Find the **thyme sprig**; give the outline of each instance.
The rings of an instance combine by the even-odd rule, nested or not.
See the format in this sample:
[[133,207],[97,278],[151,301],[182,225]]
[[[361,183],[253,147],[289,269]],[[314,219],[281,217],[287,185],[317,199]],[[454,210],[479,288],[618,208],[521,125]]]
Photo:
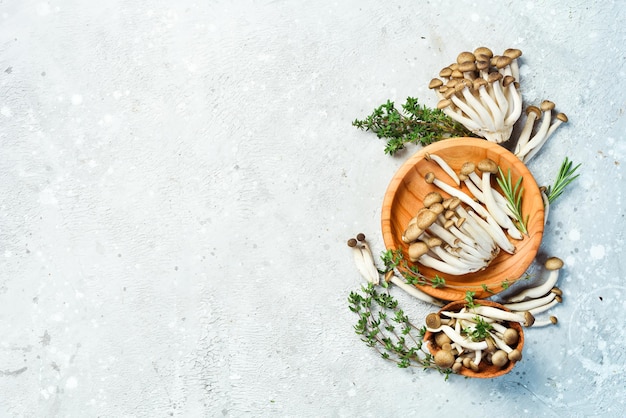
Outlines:
[[388,289],[380,288],[372,283],[362,286],[360,292],[352,291],[348,299],[350,310],[358,315],[359,319],[354,327],[355,331],[367,345],[374,348],[382,358],[394,362],[399,368],[418,367],[438,370],[448,378],[451,370],[441,368],[435,364],[433,355],[428,352],[423,346],[426,329],[425,325],[419,328],[413,324],[403,310],[399,308],[397,300],[390,294]]
[[418,103],[418,99],[409,96],[402,106],[402,111],[396,108],[394,102],[389,100],[375,109],[369,116],[361,120],[357,119],[351,124],[361,130],[374,132],[378,138],[387,140],[387,144],[384,150],[386,154],[392,155],[405,148],[406,143],[426,145],[448,137],[467,136],[475,136],[471,131],[449,117],[439,109],[432,109]]
[[400,273],[405,280],[407,284],[418,285],[422,286],[426,285],[430,285],[435,288],[441,288],[446,286],[446,282],[445,279],[437,275],[431,279],[420,273],[417,265],[411,265],[407,262],[401,249],[388,249],[382,253],[381,258],[385,266],[385,272],[393,270],[397,268]]
[[505,176],[502,170],[498,167],[499,174],[497,180],[498,184],[502,190],[508,206],[515,218],[517,228],[524,234],[528,234],[527,227],[527,223],[529,218],[528,214],[525,219],[522,214],[522,200],[524,189],[522,185],[523,178],[521,175],[514,185],[513,183],[510,169],[507,170],[507,175]]
[[580,163],[572,168],[573,162],[568,159],[566,156],[561,165],[556,178],[554,185],[548,187],[546,193],[549,203],[553,203],[563,192],[566,186],[567,186],[580,175],[578,174],[574,175],[574,174],[580,166]]

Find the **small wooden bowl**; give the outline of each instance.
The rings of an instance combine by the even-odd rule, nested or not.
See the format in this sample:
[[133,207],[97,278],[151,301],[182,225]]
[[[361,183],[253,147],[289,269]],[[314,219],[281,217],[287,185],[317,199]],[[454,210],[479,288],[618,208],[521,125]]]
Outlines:
[[[464,367],[458,374],[473,378],[494,378],[509,373],[517,363],[509,361],[503,369],[488,363],[484,358],[479,365],[477,372]],[[513,348],[518,350],[523,354],[524,339],[524,335],[522,327],[519,323],[512,322],[507,324],[507,326],[516,330],[519,335],[519,339],[517,345]],[[428,343],[428,350],[433,356],[442,349],[435,344],[435,334],[427,331],[424,336],[424,341]],[[454,301],[441,308],[439,312],[448,311],[460,311],[465,305],[465,301]],[[485,306],[490,306],[509,311],[505,307],[500,304],[486,300],[475,300],[475,303]]]
[[[445,274],[418,264],[419,272],[431,279],[437,275],[445,279],[446,287],[435,288],[430,285],[419,286],[420,290],[436,298],[447,301],[464,299],[466,291],[474,291],[476,298],[486,298],[500,292],[522,276],[534,259],[541,242],[544,228],[544,209],[540,191],[532,175],[523,163],[513,154],[502,146],[482,139],[472,138],[451,138],[429,145],[410,157],[400,168],[390,182],[384,198],[382,210],[382,233],[386,249],[401,249],[408,262],[408,245],[402,241],[402,235],[410,220],[422,206],[424,196],[432,191],[438,191],[445,197],[449,197],[435,186],[425,182],[424,175],[429,172],[434,172],[437,177],[451,185],[457,186],[434,161],[427,161],[425,157],[426,153],[435,154],[442,157],[457,173],[465,161],[477,163],[482,159],[489,158],[495,161],[506,175],[510,168],[513,182],[522,177],[523,196],[522,201],[522,214],[529,217],[527,225],[528,235],[521,240],[510,240],[517,247],[514,255],[501,251],[487,268],[479,272],[457,276]],[[463,191],[471,196],[465,185],[461,183]]]

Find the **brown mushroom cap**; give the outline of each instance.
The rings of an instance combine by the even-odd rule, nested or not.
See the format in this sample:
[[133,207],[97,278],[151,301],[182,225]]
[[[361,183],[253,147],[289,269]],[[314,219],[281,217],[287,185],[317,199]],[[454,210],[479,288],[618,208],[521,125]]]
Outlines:
[[475,165],[473,162],[469,161],[467,161],[461,166],[460,173],[466,175],[468,175],[475,171],[476,166]]
[[560,258],[556,257],[551,257],[546,260],[546,261],[544,265],[546,269],[551,270],[557,270],[563,267],[564,263],[563,262]]
[[554,109],[555,105],[554,103],[548,100],[544,100],[540,105],[541,110],[546,111]]
[[476,65],[474,61],[465,61],[467,62],[460,63],[459,66],[459,71],[464,72],[471,72],[476,70]]
[[528,115],[531,113],[535,113],[536,117],[540,117],[541,115],[541,111],[537,106],[531,105],[532,106],[528,106],[526,110],[526,114]]
[[496,366],[501,368],[505,366],[508,362],[508,357],[507,353],[503,350],[498,350],[491,356],[491,360],[492,364]]
[[449,208],[453,210],[457,208],[461,203],[461,202],[460,198],[456,197],[453,197],[450,199]]
[[489,84],[488,81],[481,77],[477,77],[473,82],[473,87],[476,91],[477,90],[481,87],[485,86],[485,87]]
[[529,327],[533,325],[535,321],[535,319],[534,317],[529,311],[525,311],[524,314],[525,321],[524,326]]
[[522,55],[522,51],[518,49],[512,48],[508,48],[510,49],[506,49],[503,53],[503,55],[508,57],[512,59],[514,59],[518,58]]
[[425,178],[426,183],[431,184],[434,182],[435,178],[435,176],[433,172],[430,172],[426,173],[424,178]]
[[441,69],[439,73],[439,76],[442,77],[447,78],[451,76],[452,70],[448,67],[444,67],[446,68]]
[[429,210],[425,210],[417,215],[417,220],[416,224],[420,229],[425,230],[429,228],[437,219],[437,214],[433,211]]
[[403,242],[408,243],[410,243],[418,239],[419,237],[424,231],[417,226],[417,222],[416,222],[409,224],[409,225],[404,232],[402,238]]
[[428,252],[428,248],[427,244],[420,241],[421,242],[416,242],[411,244],[409,247],[408,251],[410,260],[414,262],[418,260],[419,258],[420,257]]
[[507,87],[511,84],[515,82],[515,78],[512,76],[508,75],[504,77],[502,83],[503,87]]
[[504,56],[497,56],[495,60],[495,67],[499,69],[505,68],[505,67],[510,65],[512,63],[512,59],[510,57]]
[[474,62],[475,60],[475,56],[472,52],[466,51],[460,53],[457,57],[457,62],[459,65],[468,62]]
[[498,172],[498,167],[496,163],[492,160],[488,158],[485,158],[479,162],[477,166],[480,171],[494,174]]
[[432,312],[427,315],[425,319],[425,323],[428,328],[439,328],[441,325],[441,317],[436,313]]
[[451,343],[451,340],[448,335],[443,332],[439,332],[435,334],[435,343],[440,347],[447,343]]
[[452,103],[453,102],[449,99],[442,99],[444,100],[440,100],[437,104],[437,108],[440,110],[450,106]]
[[436,237],[430,237],[425,241],[429,248],[432,248],[440,246],[444,243],[443,242],[440,238]]
[[488,57],[489,58],[493,57],[493,53],[492,50],[486,47],[479,47],[474,50],[474,55],[476,56],[480,55],[484,55]]
[[489,73],[488,77],[488,81],[489,83],[493,83],[497,82],[503,78],[502,74],[498,73],[500,72],[493,72]]
[[522,358],[522,354],[518,349],[514,349],[510,352],[509,352],[507,357],[509,361],[515,362],[520,361]]
[[455,362],[455,358],[453,354],[449,351],[445,350],[440,350],[435,354],[434,358],[436,365],[442,368],[446,369],[452,367]]
[[424,196],[423,203],[426,208],[430,207],[431,205],[436,203],[440,203],[444,200],[442,196],[439,192],[433,191],[434,192],[430,192]]
[[429,89],[434,89],[442,86],[443,85],[443,81],[437,78],[433,78],[430,82],[429,85]]
[[429,210],[433,212],[438,215],[444,212],[445,210],[445,209],[441,203],[434,203],[430,206]]
[[563,113],[558,113],[556,116],[557,119],[565,123],[566,122],[568,122],[568,120],[567,116]]
[[503,334],[503,338],[502,339],[507,346],[512,346],[516,344],[519,340],[519,335],[516,329],[512,328],[508,328]]

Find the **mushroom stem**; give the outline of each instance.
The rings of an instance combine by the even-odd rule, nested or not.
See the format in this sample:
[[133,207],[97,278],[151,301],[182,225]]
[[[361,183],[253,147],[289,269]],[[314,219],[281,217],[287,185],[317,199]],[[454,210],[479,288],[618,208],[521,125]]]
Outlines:
[[365,266],[368,270],[371,277],[371,282],[374,284],[379,284],[380,278],[380,274],[375,264],[372,252],[369,246],[365,240],[365,236],[362,234],[357,234],[357,240],[360,241],[361,249]]
[[540,106],[542,112],[543,112],[539,128],[533,137],[522,147],[520,147],[520,151],[516,154],[523,162],[528,153],[534,148],[544,143],[543,142],[549,129],[551,121],[551,112],[554,107],[554,103],[545,99]]
[[549,129],[542,141],[538,144],[531,150],[527,153],[523,160],[525,163],[531,160],[533,156],[537,154],[541,148],[547,141],[553,133],[562,123],[567,122],[567,118],[562,112],[556,115],[557,120],[551,124]]
[[410,295],[425,302],[432,304],[439,307],[444,306],[443,302],[439,300],[434,298],[418,289],[417,287],[408,284],[398,277],[394,275],[390,277],[390,281],[404,291]]
[[472,308],[472,312],[485,316],[493,318],[497,320],[501,320],[513,322],[518,322],[524,324],[524,326],[530,326],[534,321],[533,315],[528,312],[521,313],[517,313],[505,311],[494,307],[488,306],[476,306],[478,307]]
[[523,128],[519,135],[517,143],[515,149],[514,154],[517,155],[520,151],[526,144],[530,138],[534,124],[536,119],[541,116],[541,111],[538,107],[534,106],[529,106],[526,110],[527,117]]
[[541,327],[558,324],[558,320],[556,316],[551,316],[548,318],[540,319],[535,321],[535,322],[532,326],[533,328],[537,327]]
[[379,284],[376,280],[378,278],[378,274],[375,276],[371,275],[371,271],[367,265],[364,258],[364,253],[361,248],[358,244],[356,239],[350,239],[348,242],[348,246],[352,248],[354,260],[357,269],[363,278],[367,281],[374,284]]
[[525,311],[539,307],[544,305],[552,301],[557,296],[555,293],[549,292],[545,296],[534,299],[527,300],[522,302],[504,304],[505,307],[513,311]]
[[449,165],[444,159],[435,154],[426,153],[424,158],[428,161],[432,160],[440,166],[445,173],[449,175],[458,186],[460,185],[460,180],[456,173]]
[[458,333],[454,329],[447,325],[443,325],[437,328],[427,328],[428,331],[433,332],[438,332],[442,331],[455,343],[467,349],[475,351],[478,350],[484,350],[488,347],[486,341],[474,342],[469,341]]
[[544,305],[532,309],[527,312],[530,312],[533,316],[535,315],[546,311],[550,309],[558,304],[562,302],[562,300],[560,296],[556,296],[552,301]]
[[540,297],[547,294],[556,284],[558,280],[560,267],[561,269],[564,263],[557,257],[551,257],[544,263],[544,267],[548,272],[546,279],[543,283],[535,287],[528,288],[515,295],[507,298],[510,303],[520,302],[526,299],[530,299]]

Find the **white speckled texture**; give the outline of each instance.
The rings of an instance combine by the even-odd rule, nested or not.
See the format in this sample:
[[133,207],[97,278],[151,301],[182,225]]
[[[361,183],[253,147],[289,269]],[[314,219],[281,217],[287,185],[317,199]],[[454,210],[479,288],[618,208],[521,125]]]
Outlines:
[[[157,416],[431,416],[443,413],[482,416],[622,416],[626,406],[624,311],[625,307],[623,168],[626,152],[626,6],[616,1],[438,2],[359,1],[339,2],[144,0],[121,1],[0,0],[0,416],[152,417]],[[391,159],[383,154],[383,142],[350,126],[388,98],[400,102],[412,94],[431,106],[436,103],[427,82],[459,52],[484,45],[500,51],[510,47],[522,48],[522,90],[527,103],[550,99],[570,118],[529,166],[540,184],[550,184],[564,156],[583,164],[580,178],[553,208],[540,254],[559,256],[567,262],[560,284],[565,293],[564,303],[555,309],[560,326],[527,331],[525,358],[510,375],[494,380],[443,379],[435,373],[396,369],[358,340],[346,298],[361,282],[344,242],[359,231],[367,234],[376,251],[383,250],[379,218],[383,195],[391,177],[410,152]],[[433,308],[395,292],[406,311],[418,318]]]

